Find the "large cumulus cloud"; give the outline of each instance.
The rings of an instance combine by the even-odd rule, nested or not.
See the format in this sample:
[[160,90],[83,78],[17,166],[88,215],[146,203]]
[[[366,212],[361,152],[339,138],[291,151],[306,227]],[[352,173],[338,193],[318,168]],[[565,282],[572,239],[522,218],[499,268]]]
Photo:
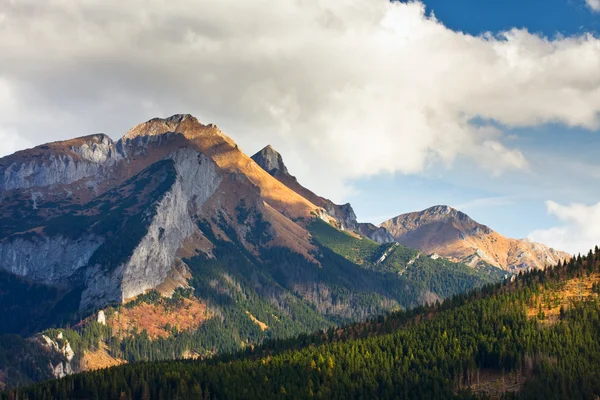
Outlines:
[[[191,111],[204,121],[217,123],[250,152],[269,142],[282,151],[291,168],[309,187],[338,199],[348,192],[348,180],[387,172],[419,173],[435,162],[450,165],[459,157],[471,158],[492,175],[527,168],[526,155],[508,145],[502,129],[553,122],[593,129],[599,127],[600,93],[600,40],[592,36],[545,38],[520,29],[477,37],[447,29],[418,2],[402,3],[383,0],[257,0],[250,2],[227,0],[132,0],[128,1],[0,0],[0,136],[13,138],[18,147],[102,130],[117,138],[133,124],[157,115]],[[0,154],[14,151],[15,144],[8,146],[0,140]]]

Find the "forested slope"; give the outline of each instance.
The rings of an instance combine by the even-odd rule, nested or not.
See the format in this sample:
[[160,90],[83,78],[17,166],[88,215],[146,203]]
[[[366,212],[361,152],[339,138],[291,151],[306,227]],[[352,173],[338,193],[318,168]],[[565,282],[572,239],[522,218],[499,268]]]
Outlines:
[[[600,268],[600,250],[547,270],[522,274],[516,279],[457,296],[437,306],[422,307],[416,311],[400,312],[365,323],[284,342],[273,342],[255,350],[207,361],[176,361],[156,363],[141,363],[72,376],[18,390],[20,398],[40,399],[49,398],[296,398],[472,398],[492,395],[510,398],[593,398],[600,394],[600,309],[597,284]],[[583,289],[567,298],[566,288],[570,282],[590,281],[592,290]],[[545,313],[551,310],[560,303],[560,316],[548,322]],[[13,398],[17,393],[13,391],[3,396]]]

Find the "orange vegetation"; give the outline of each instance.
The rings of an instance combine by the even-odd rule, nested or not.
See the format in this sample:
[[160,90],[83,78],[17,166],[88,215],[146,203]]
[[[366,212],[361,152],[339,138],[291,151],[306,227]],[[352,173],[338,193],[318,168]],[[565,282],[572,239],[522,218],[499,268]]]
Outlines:
[[92,352],[90,351],[85,351],[83,357],[81,361],[81,368],[86,371],[90,370],[94,370],[106,368],[121,365],[127,362],[124,360],[112,357],[109,353],[106,345],[104,342],[100,342],[100,348],[97,350]]
[[184,331],[197,329],[203,322],[211,316],[205,304],[194,298],[190,299],[184,298],[179,305],[173,306],[167,305],[166,301],[162,301],[158,304],[141,303],[131,308],[122,307],[107,319],[107,324],[111,326],[114,334],[120,337],[128,336],[135,328],[139,332],[146,330],[150,339],[155,339],[159,337],[167,337],[172,333],[164,328],[168,325],[180,331]]
[[269,328],[268,327],[266,324],[260,321],[255,317],[248,311],[246,311],[246,313],[254,323],[258,325],[262,331],[264,331]]
[[583,277],[571,279],[563,282],[560,282],[558,288],[545,289],[541,286],[541,291],[539,295],[535,296],[527,307],[527,314],[530,319],[537,316],[541,307],[544,314],[544,319],[540,321],[545,324],[554,324],[560,319],[560,308],[568,309],[574,302],[599,296],[592,292],[592,284],[600,282],[600,273],[594,273],[587,277]]

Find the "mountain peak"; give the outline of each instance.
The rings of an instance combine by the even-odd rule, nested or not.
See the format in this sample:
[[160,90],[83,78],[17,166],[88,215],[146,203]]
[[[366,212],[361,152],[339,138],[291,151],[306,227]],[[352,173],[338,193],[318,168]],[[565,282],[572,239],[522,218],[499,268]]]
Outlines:
[[143,123],[137,125],[131,129],[124,135],[123,139],[132,139],[141,136],[154,136],[163,134],[169,132],[176,132],[181,133],[189,138],[203,134],[217,134],[224,136],[215,124],[211,124],[205,125],[199,122],[198,119],[190,114],[176,114],[166,118],[153,118]]
[[258,165],[270,174],[274,176],[280,176],[284,175],[288,177],[289,173],[283,161],[281,154],[276,151],[271,145],[267,145],[261,150],[255,154],[251,157]]
[[428,208],[422,211],[422,213],[431,214],[441,214],[439,215],[448,214],[455,214],[459,212],[461,212],[456,209],[447,205],[437,205]]
[[481,225],[473,220],[466,214],[461,211],[447,205],[437,205],[428,208],[420,212],[409,214],[416,214],[419,218],[423,220],[434,221],[439,221],[452,219],[462,223],[473,224]]
[[414,212],[400,215],[381,224],[381,227],[386,228],[395,240],[406,246],[416,248],[427,253],[436,253],[452,260],[472,265],[482,265],[486,263],[498,267],[509,270],[519,270],[529,268],[543,268],[547,265],[553,265],[560,261],[568,258],[567,254],[559,252],[537,243],[507,238],[494,231],[488,227],[473,220],[465,213],[446,205],[437,205],[418,212]]

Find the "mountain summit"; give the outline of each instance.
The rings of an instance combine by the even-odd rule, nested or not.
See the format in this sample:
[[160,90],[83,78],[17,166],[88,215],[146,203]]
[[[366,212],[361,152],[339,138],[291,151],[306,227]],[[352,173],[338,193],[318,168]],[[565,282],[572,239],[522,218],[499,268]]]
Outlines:
[[281,154],[276,151],[271,145],[268,145],[252,156],[253,160],[266,171],[270,174],[275,177],[284,176],[290,176],[290,175],[283,161]]
[[485,263],[504,269],[515,271],[531,268],[544,268],[549,265],[555,265],[559,262],[571,257],[567,254],[553,249],[541,244],[532,242],[526,239],[521,240],[506,238],[488,227],[473,220],[467,214],[446,205],[438,205],[419,212],[414,212],[400,215],[382,223],[381,227],[385,228],[396,241],[410,247],[416,248],[428,253],[434,253],[447,258],[474,266]]

